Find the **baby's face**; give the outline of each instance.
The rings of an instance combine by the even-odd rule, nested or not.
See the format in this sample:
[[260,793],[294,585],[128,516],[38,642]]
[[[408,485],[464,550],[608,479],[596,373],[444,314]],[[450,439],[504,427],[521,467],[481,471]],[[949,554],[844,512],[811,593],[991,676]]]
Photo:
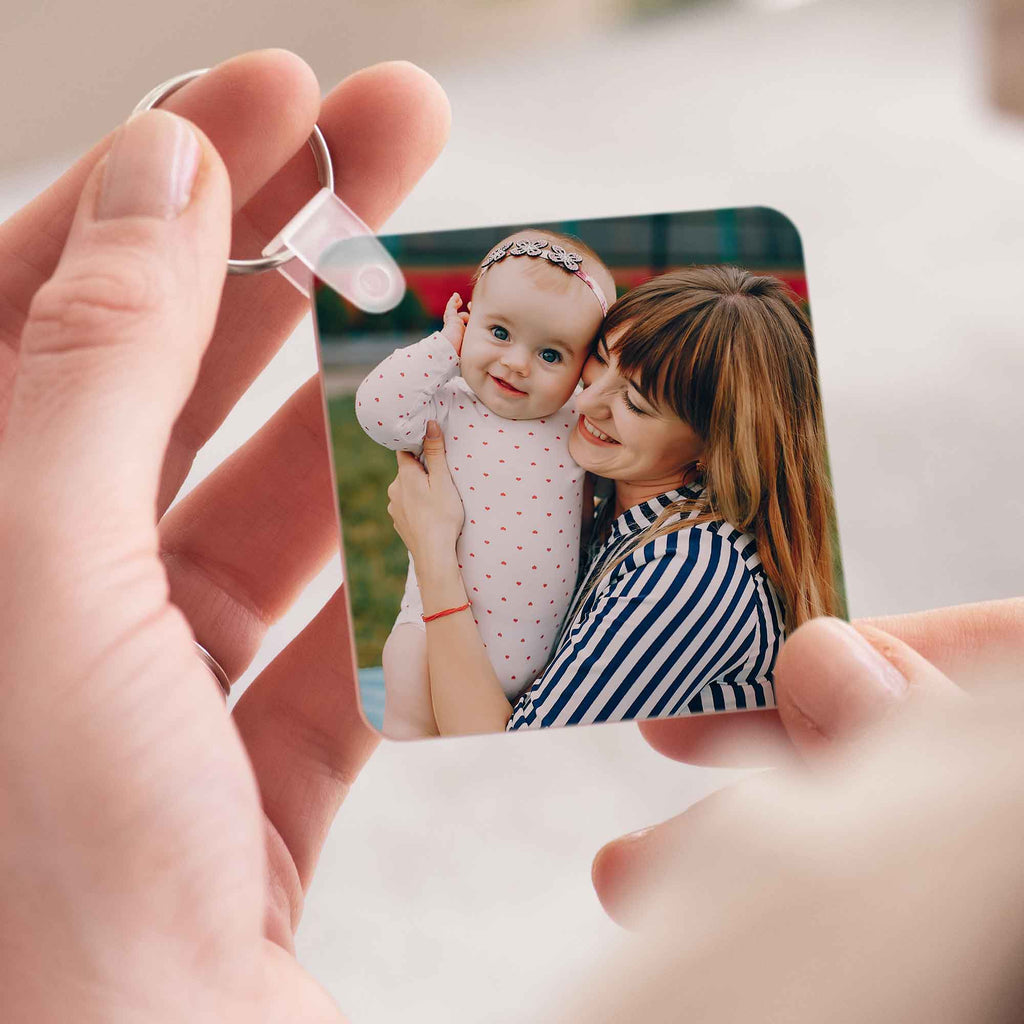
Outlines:
[[462,345],[460,363],[462,375],[479,399],[493,412],[506,419],[537,419],[553,414],[567,402],[579,382],[581,372],[602,319],[600,304],[586,285],[555,266],[529,267],[530,257],[508,257],[486,270],[474,289],[471,310]]

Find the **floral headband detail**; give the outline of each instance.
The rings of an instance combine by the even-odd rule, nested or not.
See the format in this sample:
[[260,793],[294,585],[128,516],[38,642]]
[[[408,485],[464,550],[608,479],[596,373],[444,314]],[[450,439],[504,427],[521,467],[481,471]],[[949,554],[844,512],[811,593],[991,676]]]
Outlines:
[[501,243],[490,251],[481,264],[479,273],[508,256],[525,256],[543,259],[562,268],[580,279],[589,287],[600,303],[603,316],[608,313],[608,303],[603,293],[594,280],[582,267],[583,256],[543,239],[524,240],[519,239]]

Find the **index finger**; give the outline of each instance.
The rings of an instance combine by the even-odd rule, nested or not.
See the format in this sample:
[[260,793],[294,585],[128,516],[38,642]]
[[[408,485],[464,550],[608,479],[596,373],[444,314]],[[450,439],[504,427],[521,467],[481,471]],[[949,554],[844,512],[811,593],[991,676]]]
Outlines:
[[862,619],[857,623],[875,627],[904,641],[962,687],[969,690],[982,686],[1020,685],[1020,666],[1024,664],[1024,598],[1018,597],[893,616]]

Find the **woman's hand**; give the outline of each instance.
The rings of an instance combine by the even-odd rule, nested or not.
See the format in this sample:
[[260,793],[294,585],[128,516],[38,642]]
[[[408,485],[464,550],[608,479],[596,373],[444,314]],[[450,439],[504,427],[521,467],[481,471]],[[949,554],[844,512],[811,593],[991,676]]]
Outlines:
[[464,509],[446,460],[443,436],[436,421],[429,421],[423,443],[423,464],[408,452],[397,452],[398,474],[388,489],[389,502],[388,510],[396,529],[412,556],[422,586],[434,570],[448,571],[456,562],[455,547],[464,522]]
[[252,659],[265,634],[336,547],[336,526],[318,381],[312,379],[236,454],[164,516],[196,454],[309,307],[279,274],[224,281],[230,237],[237,256],[254,255],[316,186],[306,139],[317,120],[336,154],[339,192],[371,226],[381,223],[439,153],[448,129],[448,104],[434,80],[407,64],[380,65],[349,77],[322,102],[311,70],[289,53],[266,52],[233,59],[175,93],[161,110],[141,115],[90,152],[57,183],[0,229],[0,664],[0,914],[0,977],[5,1020],[337,1020],[332,1003],[290,956],[301,906],[332,816],[376,741],[357,712],[341,594],[252,683],[230,718],[216,683],[195,652],[194,635],[235,679]]
[[[641,728],[656,750],[676,759],[704,763],[750,763],[752,755],[766,761],[797,763],[801,759],[826,768],[851,757],[850,747],[886,719],[906,719],[911,730],[917,716],[948,708],[957,729],[961,715],[967,729],[969,692],[984,689],[992,702],[1011,698],[1020,685],[1020,667],[1024,662],[1024,598],[858,622],[855,628],[837,620],[817,619],[796,630],[783,647],[775,673],[778,712],[647,722]],[[607,844],[595,859],[593,875],[599,897],[612,915],[624,920],[636,919],[639,907],[650,903],[689,853],[729,828],[741,829],[747,782],[694,805],[675,819]],[[1014,703],[1007,713],[1020,715],[1021,708]]]
[[[1015,686],[969,697],[907,645],[880,633],[871,640],[904,681],[903,695],[887,701],[883,718],[854,740],[834,740],[827,757],[815,740],[816,770],[759,773],[702,801],[677,818],[603,853],[597,864],[601,896],[620,919],[641,930],[588,991],[588,1005],[564,1015],[560,1020],[669,1022],[678,1021],[784,1020],[792,1023],[885,1021],[985,1024],[1019,1021],[1024,924],[1024,867],[1018,845],[1024,826],[1024,704],[1018,660]],[[843,640],[821,619],[793,633],[795,650],[782,679],[795,679],[800,667],[821,669],[827,657],[844,663]],[[609,890],[614,859],[629,870],[631,885]],[[844,664],[854,680],[874,659],[861,651]]]

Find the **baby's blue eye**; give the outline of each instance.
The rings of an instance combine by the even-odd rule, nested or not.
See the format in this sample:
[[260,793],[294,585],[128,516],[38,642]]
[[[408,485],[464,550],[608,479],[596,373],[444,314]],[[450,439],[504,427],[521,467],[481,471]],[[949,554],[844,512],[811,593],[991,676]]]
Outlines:
[[509,338],[509,333],[506,328],[499,326],[493,326],[491,330],[492,335],[499,341],[507,341]]
[[541,351],[540,356],[544,361],[550,364],[553,364],[561,361],[561,355],[558,351],[548,348]]

